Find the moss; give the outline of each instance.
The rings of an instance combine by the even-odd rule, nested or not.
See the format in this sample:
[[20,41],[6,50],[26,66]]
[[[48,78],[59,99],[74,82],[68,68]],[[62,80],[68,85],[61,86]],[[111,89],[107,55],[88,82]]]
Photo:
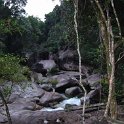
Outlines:
[[57,79],[53,79],[49,81],[52,85],[56,85],[58,82],[58,80]]
[[55,68],[57,67],[50,69],[48,72],[48,74],[54,75],[55,74],[59,71],[59,68]]
[[38,80],[38,83],[42,84],[47,83],[43,80]]

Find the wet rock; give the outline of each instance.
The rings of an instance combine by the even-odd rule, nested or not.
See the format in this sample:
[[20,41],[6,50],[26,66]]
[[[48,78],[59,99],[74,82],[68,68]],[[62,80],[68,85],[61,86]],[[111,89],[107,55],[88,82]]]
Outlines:
[[102,118],[101,120],[95,120],[90,124],[109,124],[106,118]]
[[43,68],[47,70],[52,70],[50,69],[56,68],[56,64],[54,60],[42,60],[39,62],[38,63],[43,65]]
[[8,94],[9,98],[8,96],[8,101],[6,102],[11,103],[12,103],[18,99],[21,98],[21,94],[23,93],[23,89],[21,87],[22,84],[18,85],[17,84],[12,86],[11,82],[8,82],[7,86],[3,87],[6,89],[7,88],[10,90],[11,94]]
[[44,69],[44,68],[42,63],[37,63],[33,64],[33,66],[31,68],[32,71],[35,72],[40,73],[44,76],[46,76],[47,73],[47,69]]
[[100,101],[100,92],[97,88],[96,90],[91,90],[87,95],[87,96],[90,100],[91,105],[92,104],[97,103]]
[[[74,78],[79,79],[80,75],[80,73],[75,71],[61,71],[57,74],[62,74],[66,75],[70,77],[76,77]],[[84,74],[82,74],[82,79],[85,79],[86,77],[86,75]]]
[[33,65],[31,69],[35,72],[40,73],[44,76],[47,76],[47,73],[51,70],[56,68],[57,66],[54,60],[42,60],[38,62]]
[[54,110],[54,112],[40,111],[41,110],[36,111],[22,110],[17,112],[16,112],[11,115],[13,124],[46,124],[44,123],[53,124],[80,124],[81,118],[79,115],[75,114],[75,112],[71,112],[73,113],[70,112],[68,115],[66,112],[60,111],[55,112]]
[[[73,61],[71,60],[72,61],[67,61],[66,63],[65,60],[62,64],[62,69],[66,71],[77,71],[78,73],[79,69],[79,65]],[[87,77],[91,74],[93,69],[92,68],[85,65],[83,65],[81,66],[82,74],[86,76],[84,77]]]
[[79,60],[76,58],[77,52],[77,51],[72,50],[68,49],[64,51],[64,50],[59,51],[59,68],[62,70],[71,71],[73,71],[76,70],[74,71],[78,70],[78,67],[75,63],[76,60]]
[[[34,115],[34,111],[26,110],[19,110],[21,111],[17,111],[12,113],[11,112],[12,124],[31,124],[32,123],[33,124],[32,122],[34,119],[35,118],[31,118],[34,117],[33,113]],[[38,124],[37,123],[37,121],[35,120],[36,122],[34,124]],[[37,117],[37,119],[38,119],[38,118]]]
[[36,104],[32,102],[28,102],[24,101],[23,102],[19,102],[21,103],[17,102],[13,103],[8,105],[9,109],[11,113],[16,111],[23,110],[35,110],[35,108]]
[[78,86],[78,82],[76,78],[67,76],[66,75],[62,75],[59,77],[58,75],[58,82],[55,88],[55,91],[58,92],[65,92],[66,89],[74,86]]
[[16,101],[18,101],[18,99],[24,98],[28,98],[27,99],[29,98],[32,99],[37,97],[38,98],[42,97],[45,92],[37,83],[27,83],[26,85],[22,87],[23,86],[17,85],[13,85],[12,92],[11,90],[11,95],[10,95],[8,103],[12,103]]
[[[91,90],[86,96],[86,100],[88,103],[89,105],[89,103],[92,104],[98,103],[100,99],[100,92],[97,88],[96,90]],[[82,103],[83,103],[84,97],[81,98]]]
[[57,103],[63,100],[64,100],[64,98],[61,94],[54,92],[45,92],[45,93],[40,99],[40,104],[44,106],[48,106],[52,103]]
[[[89,97],[86,97],[85,100],[86,105],[89,105],[90,104],[90,100]],[[80,99],[81,101],[82,106],[84,102],[84,97],[81,97]]]
[[8,122],[8,120],[6,116],[0,113],[0,124],[3,123],[1,124]]
[[63,70],[70,71],[78,71],[78,65],[77,65],[72,62],[67,62],[69,63],[63,63]]
[[49,84],[43,84],[39,86],[44,90],[49,92],[54,90],[53,89],[51,85]]
[[47,76],[46,75],[47,71],[46,72],[44,75],[43,74],[32,71],[31,74],[31,80],[32,82],[36,82],[37,83],[42,81],[43,80],[43,76]]
[[33,83],[31,84],[25,88],[23,93],[20,95],[24,98],[28,98],[39,97],[39,98],[43,96],[45,92],[42,88],[39,87],[41,86],[37,85],[39,84]]
[[87,78],[89,75],[91,75],[91,74],[93,70],[93,68],[89,66],[85,65],[82,65],[81,67],[82,73],[86,75]]
[[14,102],[18,99],[22,97],[18,94],[16,94],[12,93],[9,98],[8,102],[9,104]]
[[41,109],[41,106],[38,106],[37,103],[39,103],[40,99],[39,101],[39,98],[35,97],[36,98],[21,98],[10,104],[8,104],[9,109],[10,113],[16,112],[22,110],[28,110],[35,111],[33,110]]
[[87,78],[82,81],[84,82],[88,85],[89,85],[91,89],[97,89],[101,88],[101,83],[100,85],[101,78],[100,74],[95,74],[91,75]]
[[77,51],[71,50],[67,49],[69,50],[63,51],[64,50],[59,51],[59,60],[63,61],[64,60],[69,60],[69,58],[70,58],[74,59],[77,54]]
[[68,106],[69,105],[71,105],[74,106],[72,105],[76,106],[74,105],[79,106],[81,105],[81,100],[79,98],[75,97],[72,98],[63,100],[63,101],[56,105],[56,107],[63,108],[65,108],[66,104]]
[[80,95],[78,94],[82,93],[81,89],[78,87],[72,87],[67,89],[66,88],[65,93],[66,95],[74,97],[75,96]]
[[[69,49],[65,50],[66,51],[63,50],[59,51],[59,66],[61,70],[70,71],[79,71],[78,56],[78,55],[77,51]],[[85,76],[87,77],[92,74],[93,68],[91,67],[86,65],[82,65],[81,69],[83,74],[87,75]]]
[[[35,102],[22,98],[21,99],[17,99],[19,100],[11,104],[8,104],[9,111],[12,116],[13,113],[17,113],[21,111],[25,111],[28,110],[33,111],[41,109],[42,107],[37,105]],[[5,106],[2,106],[0,110],[0,113],[2,113],[4,113],[3,115],[0,114],[0,124],[1,123],[5,121],[5,123],[8,119],[7,120],[5,115],[5,118],[4,115],[5,114],[6,115]]]

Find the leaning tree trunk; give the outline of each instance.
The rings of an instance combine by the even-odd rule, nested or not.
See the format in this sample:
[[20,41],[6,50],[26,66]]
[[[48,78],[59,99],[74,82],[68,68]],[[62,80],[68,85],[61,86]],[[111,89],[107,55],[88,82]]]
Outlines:
[[2,92],[1,87],[0,90],[0,96],[5,107],[8,120],[8,124],[12,124],[11,115],[10,117],[9,109],[7,105],[6,101]]
[[96,13],[99,26],[100,32],[101,30],[101,35],[105,49],[106,60],[107,66],[107,72],[108,76],[109,90],[108,99],[104,115],[106,117],[108,117],[109,113],[112,119],[116,119],[117,117],[117,106],[115,94],[115,62],[114,45],[114,37],[112,29],[111,20],[111,18],[109,14],[109,8],[106,7],[106,15],[105,13],[101,6],[101,5],[98,0],[91,0],[91,2],[95,9]]

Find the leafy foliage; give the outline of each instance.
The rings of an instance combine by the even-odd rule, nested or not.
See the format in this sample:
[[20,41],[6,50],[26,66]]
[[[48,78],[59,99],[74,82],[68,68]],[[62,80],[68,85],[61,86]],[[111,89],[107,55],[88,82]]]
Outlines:
[[0,20],[0,34],[7,34],[7,33],[11,34],[18,31],[19,32],[20,31],[19,26],[16,20],[15,20],[11,18],[7,19],[4,19]]
[[22,13],[25,13],[25,10],[22,8],[26,5],[27,1],[28,0],[4,0],[4,4],[6,8],[7,7],[10,9],[12,17],[13,16],[14,17],[21,16]]
[[17,82],[25,80],[27,80],[25,76],[24,77],[24,73],[29,69],[27,67],[23,67],[19,64],[22,60],[23,59],[16,56],[8,54],[6,55],[0,55],[0,69],[1,67],[0,72],[0,79],[4,80],[2,81],[6,80],[10,81],[14,82],[13,81]]

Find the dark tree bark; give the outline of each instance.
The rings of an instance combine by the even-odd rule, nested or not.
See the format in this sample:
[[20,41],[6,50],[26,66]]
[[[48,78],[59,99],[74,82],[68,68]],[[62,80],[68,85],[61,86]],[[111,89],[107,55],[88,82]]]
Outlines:
[[1,89],[3,88],[0,88],[0,96],[5,107],[8,120],[8,124],[12,124],[11,115],[10,117],[9,108],[8,107],[5,99]]

